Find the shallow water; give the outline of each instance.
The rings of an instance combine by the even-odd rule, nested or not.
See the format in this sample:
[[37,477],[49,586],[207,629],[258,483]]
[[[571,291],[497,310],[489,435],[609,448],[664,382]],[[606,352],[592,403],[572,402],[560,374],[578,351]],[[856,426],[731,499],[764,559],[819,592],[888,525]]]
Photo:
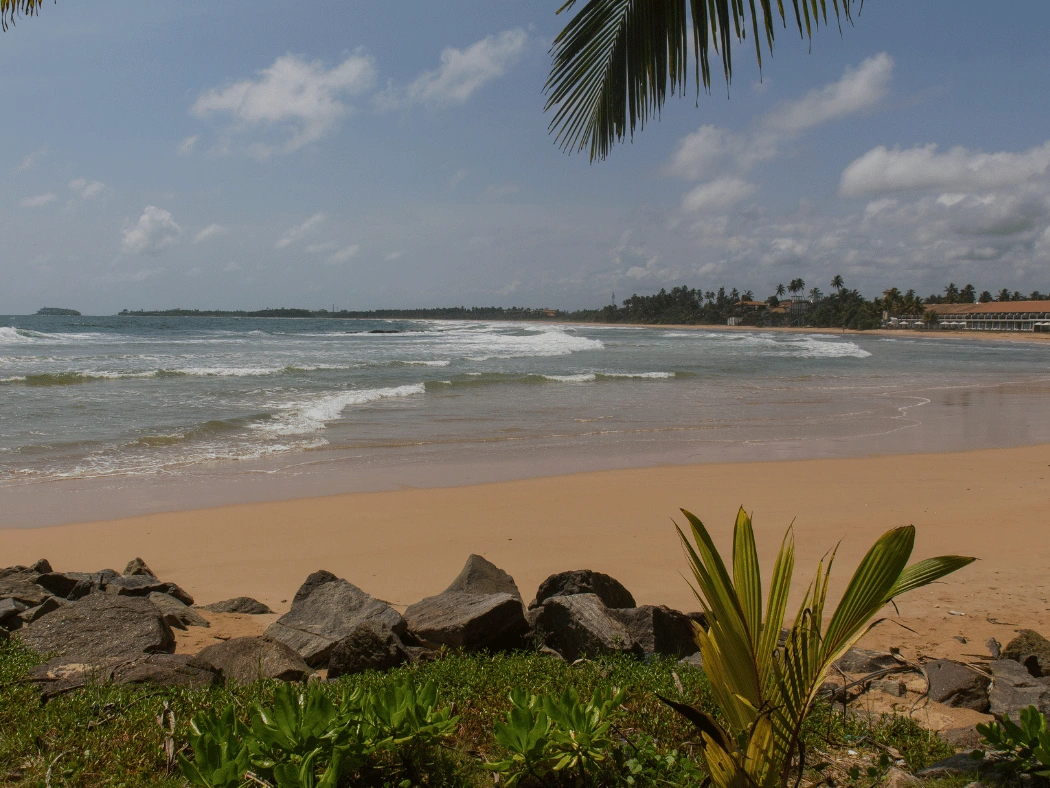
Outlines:
[[170,508],[243,500],[413,485],[453,484],[600,468],[675,463],[953,450],[1050,442],[1050,347],[1040,344],[879,337],[476,322],[104,317],[88,318],[0,317],[0,497],[7,501],[0,524],[34,524]]

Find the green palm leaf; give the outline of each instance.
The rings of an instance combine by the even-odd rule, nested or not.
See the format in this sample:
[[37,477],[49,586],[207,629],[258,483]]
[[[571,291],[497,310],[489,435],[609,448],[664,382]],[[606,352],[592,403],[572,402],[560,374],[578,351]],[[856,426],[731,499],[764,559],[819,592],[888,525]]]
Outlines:
[[35,15],[42,4],[42,0],[0,0],[0,26],[5,32],[11,24],[13,25],[17,16],[22,15],[28,16]]
[[[777,15],[785,26],[788,18],[781,0],[724,0],[566,0],[558,14],[582,2],[583,6],[552,43],[553,64],[545,89],[548,95],[546,109],[555,111],[549,127],[561,147],[568,152],[589,148],[591,161],[606,158],[612,145],[658,114],[669,94],[686,91],[691,45],[697,94],[711,87],[710,49],[720,55],[727,86],[732,80],[732,42],[744,40],[750,22],[758,65],[762,66],[763,46],[772,53]],[[827,23],[827,0],[791,0],[799,34],[809,39],[821,22]],[[836,21],[851,20],[853,0],[830,0]]]

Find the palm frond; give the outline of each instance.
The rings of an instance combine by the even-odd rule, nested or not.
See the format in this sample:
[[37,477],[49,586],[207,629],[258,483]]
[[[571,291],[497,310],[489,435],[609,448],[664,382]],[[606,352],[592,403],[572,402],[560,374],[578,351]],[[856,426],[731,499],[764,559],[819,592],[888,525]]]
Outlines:
[[6,32],[9,26],[14,25],[16,17],[22,15],[27,16],[31,16],[36,14],[42,4],[43,0],[0,0],[0,28]]
[[[685,93],[692,45],[697,98],[702,90],[710,91],[712,80],[710,51],[720,55],[727,88],[732,81],[732,45],[745,39],[749,21],[760,69],[764,50],[772,53],[777,15],[786,28],[788,15],[781,0],[734,0],[568,0],[558,9],[559,14],[582,2],[583,6],[555,39],[551,48],[552,68],[545,87],[548,99],[545,110],[555,110],[549,127],[559,145],[569,153],[589,148],[591,161],[606,158],[613,144],[622,140],[659,113],[669,94]],[[801,36],[810,40],[821,23],[827,24],[827,0],[792,0],[796,26]],[[841,18],[852,21],[853,0],[829,0],[841,32]]]

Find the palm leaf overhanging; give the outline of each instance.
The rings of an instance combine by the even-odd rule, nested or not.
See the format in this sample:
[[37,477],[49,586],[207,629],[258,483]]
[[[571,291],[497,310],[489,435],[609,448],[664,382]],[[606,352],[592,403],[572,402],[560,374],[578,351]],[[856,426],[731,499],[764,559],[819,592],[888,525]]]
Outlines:
[[29,16],[35,15],[42,4],[42,0],[0,0],[0,28],[6,31],[10,25],[14,24],[16,16],[21,15]]
[[802,768],[801,727],[829,667],[873,626],[872,618],[898,594],[923,586],[973,562],[973,557],[943,556],[906,566],[914,545],[915,529],[911,525],[890,530],[875,543],[859,565],[825,627],[825,604],[834,551],[822,560],[789,629],[783,629],[794,564],[794,541],[789,527],[773,568],[767,601],[763,610],[761,575],[751,520],[741,507],[735,525],[731,575],[703,522],[683,509],[692,530],[693,543],[678,529],[696,584],[694,591],[706,615],[708,629],[696,629],[701,655],[724,726],[702,710],[665,700],[698,726],[712,782],[718,788],[784,788],[792,772]]
[[[589,148],[591,161],[606,158],[612,145],[658,114],[668,94],[685,93],[691,50],[698,98],[701,88],[709,91],[712,83],[711,50],[720,55],[727,86],[732,82],[732,42],[745,40],[750,26],[758,64],[761,69],[764,48],[772,53],[777,16],[785,29],[789,21],[784,0],[566,0],[557,13],[569,10],[579,2],[585,4],[555,39],[551,51],[554,62],[544,91],[549,95],[545,109],[555,111],[549,127],[561,148],[571,153]],[[831,6],[841,31],[841,19],[852,22],[852,6],[862,7],[862,0],[791,0],[799,35],[809,40],[822,23],[828,25],[827,5]]]

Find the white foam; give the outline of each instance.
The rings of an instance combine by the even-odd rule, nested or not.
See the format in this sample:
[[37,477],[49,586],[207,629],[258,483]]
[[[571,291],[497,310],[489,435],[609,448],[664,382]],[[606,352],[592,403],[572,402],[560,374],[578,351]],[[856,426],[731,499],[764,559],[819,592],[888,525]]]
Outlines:
[[205,377],[243,377],[260,376],[276,374],[284,371],[286,367],[188,367],[184,368],[178,368],[170,371],[190,376]]
[[420,383],[387,388],[351,390],[323,396],[309,402],[287,406],[287,411],[273,420],[252,425],[253,428],[273,435],[295,435],[311,433],[323,429],[327,423],[338,419],[346,408],[355,405],[361,405],[384,399],[408,397],[425,393],[425,385]]
[[552,381],[570,383],[575,383],[592,382],[596,380],[596,373],[578,373],[580,374],[558,375],[543,375],[544,378]]
[[650,372],[628,373],[624,373],[602,372],[601,375],[605,377],[620,378],[658,379],[665,379],[674,378],[676,373],[672,372]]
[[528,326],[526,334],[496,333],[491,325],[483,329],[471,329],[444,332],[440,337],[440,343],[435,349],[445,354],[458,355],[472,361],[526,357],[544,357],[568,355],[576,352],[605,349],[601,340],[575,335],[561,329],[549,328],[539,329]]

